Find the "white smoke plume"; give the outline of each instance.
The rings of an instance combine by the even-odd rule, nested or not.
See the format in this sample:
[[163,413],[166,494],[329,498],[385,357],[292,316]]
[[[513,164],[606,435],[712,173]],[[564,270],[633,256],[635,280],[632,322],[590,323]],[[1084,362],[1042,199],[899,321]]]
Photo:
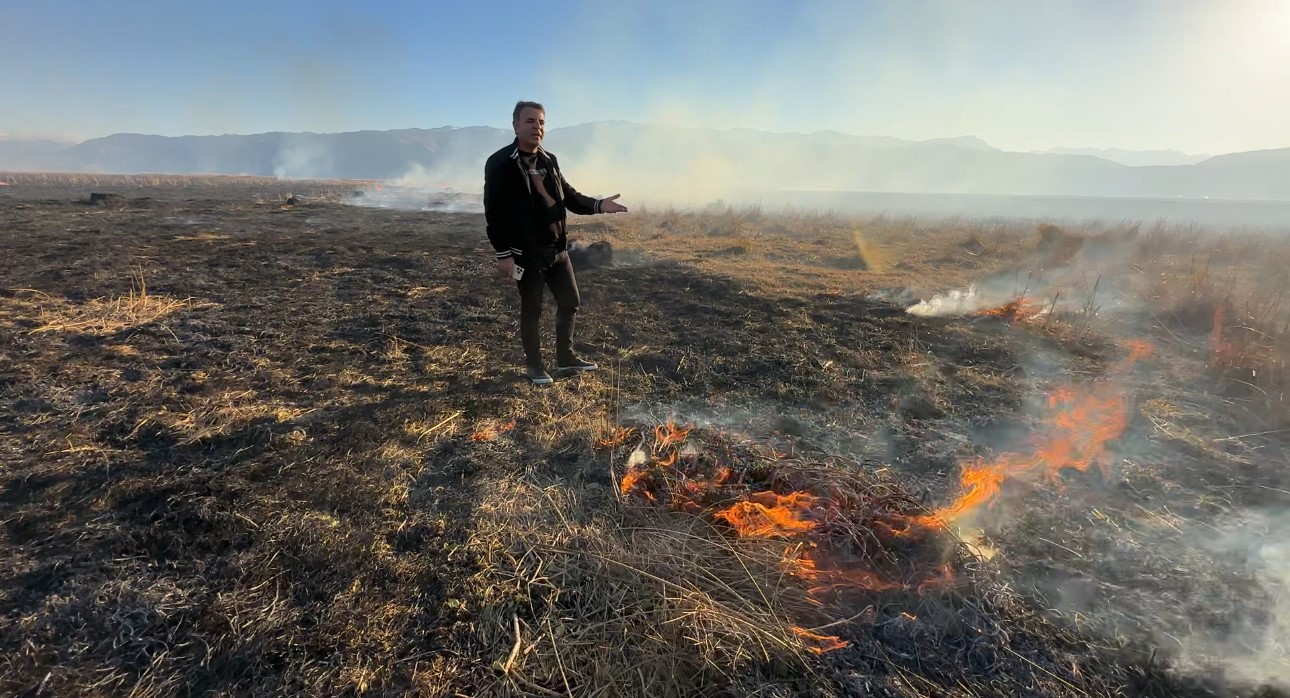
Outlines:
[[455,213],[482,213],[482,181],[474,187],[470,186],[459,172],[427,168],[414,162],[403,175],[383,183],[380,187],[362,191],[346,199],[345,203],[361,206],[421,211],[431,211]]
[[1257,684],[1269,683],[1290,689],[1290,510],[1274,511],[1257,510],[1244,512],[1197,537],[1198,543],[1214,556],[1236,561],[1255,582],[1268,602],[1260,622],[1243,621],[1226,636],[1218,637],[1202,634],[1181,638],[1183,649],[1181,662],[1201,668],[1218,666],[1229,678]]
[[305,136],[291,137],[285,148],[276,154],[274,160],[274,176],[281,179],[302,179],[320,176],[333,170],[333,154],[327,146]]
[[961,316],[985,306],[980,304],[975,285],[971,285],[966,291],[958,290],[953,290],[937,295],[930,299],[922,301],[907,309],[908,313],[920,316],[944,317]]

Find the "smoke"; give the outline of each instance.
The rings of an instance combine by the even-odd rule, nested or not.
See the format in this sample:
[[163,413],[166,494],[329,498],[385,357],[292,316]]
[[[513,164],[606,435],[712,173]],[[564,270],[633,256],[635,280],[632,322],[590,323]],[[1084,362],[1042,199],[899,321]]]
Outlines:
[[348,204],[365,207],[384,208],[416,211],[454,213],[481,213],[483,209],[480,197],[451,190],[432,190],[416,187],[403,187],[391,185],[359,192],[342,201]]
[[[1008,1],[965,4],[942,0],[889,4],[824,1],[776,11],[773,29],[762,25],[742,3],[709,2],[671,18],[631,4],[588,2],[570,14],[597,18],[596,30],[589,33],[575,23],[552,39],[560,48],[539,73],[541,81],[534,92],[568,115],[563,123],[591,120],[587,115],[612,109],[623,119],[698,126],[888,134],[916,141],[974,134],[999,147],[1020,151],[1083,146],[1223,152],[1285,146],[1284,131],[1269,113],[1242,115],[1243,127],[1222,125],[1214,100],[1217,92],[1255,112],[1275,112],[1270,87],[1285,76],[1287,48],[1269,36],[1285,29],[1286,10],[1276,2],[1216,6],[1143,3],[1109,12],[1073,1],[1026,5]],[[656,52],[659,41],[667,41],[668,51],[650,66],[650,81],[599,79],[588,89],[588,65],[597,77],[640,74],[637,56]],[[1180,42],[1209,46],[1209,52],[1186,56],[1175,51]]]
[[920,302],[908,308],[907,312],[914,315],[939,317],[962,316],[981,308],[988,307],[977,295],[975,285],[971,285],[966,291],[956,290],[951,290]]
[[[964,535],[985,534],[1026,584],[1036,587],[1046,606],[1114,637],[1144,642],[1186,674],[1224,677],[1235,685],[1290,687],[1290,508],[1280,487],[1284,462],[1275,439],[1259,446],[1229,435],[1279,434],[1278,425],[1266,426],[1258,409],[1243,407],[1249,396],[1230,397],[1207,363],[1215,342],[1207,335],[1210,307],[1204,306],[1191,326],[1170,319],[1179,297],[1162,289],[1165,280],[1204,292],[1199,273],[1223,277],[1222,288],[1238,305],[1260,307],[1257,294],[1228,276],[1251,269],[1247,248],[1271,259],[1268,248],[1239,246],[1232,238],[1203,236],[1177,244],[1181,259],[1213,257],[1191,271],[1141,251],[1161,244],[1157,229],[1140,236],[1135,226],[1073,234],[1045,225],[1026,244],[1031,255],[1011,270],[907,306],[907,313],[923,316],[968,316],[1024,297],[1076,327],[1087,326],[1099,341],[1113,340],[1120,352],[1147,338],[1160,349],[1155,357],[1128,371],[1123,359],[1108,358],[1106,368],[1097,371],[1046,332],[1011,333],[1022,350],[1018,363],[1035,396],[1047,395],[1050,410],[1031,400],[1026,412],[1036,419],[1050,413],[1054,395],[1099,395],[1110,399],[1022,430],[1016,423],[995,429],[1001,434],[975,433],[972,440],[999,455],[970,465],[952,491],[959,501],[984,501],[959,522]],[[1064,469],[1059,478],[1026,477],[1062,456],[1078,455],[1084,433],[1108,438],[1091,476]],[[1070,442],[1057,449],[1047,436],[1069,429]],[[1117,430],[1102,430],[1098,421],[1114,415]],[[1228,244],[1227,262],[1212,253]],[[1261,291],[1276,297],[1275,287]]]
[[1213,526],[1193,531],[1197,543],[1212,556],[1217,564],[1230,564],[1257,586],[1251,595],[1267,605],[1258,612],[1238,619],[1229,632],[1221,634],[1203,631],[1181,638],[1183,649],[1179,662],[1199,670],[1221,668],[1230,679],[1257,684],[1271,683],[1290,689],[1290,509],[1270,510],[1261,509],[1238,512]]
[[482,213],[482,192],[470,190],[463,186],[460,176],[450,170],[440,168],[432,169],[413,163],[405,174],[387,181],[380,186],[356,192],[343,201],[356,206],[453,213]]
[[[1212,106],[1197,104],[1196,90],[1186,86],[1198,70],[1215,78],[1225,61],[1237,81],[1279,71],[1267,65],[1234,67],[1227,58],[1198,66],[1172,48],[1199,31],[1211,45],[1240,44],[1237,24],[1275,8],[1152,10],[1141,5],[1108,14],[1071,2],[1005,8],[940,1],[879,5],[836,0],[780,10],[770,31],[738,2],[704,3],[675,18],[623,3],[586,3],[571,14],[596,18],[595,32],[571,26],[551,39],[560,48],[542,68],[529,95],[547,104],[550,139],[574,185],[599,194],[622,193],[626,203],[683,207],[711,202],[794,206],[857,212],[958,213],[971,216],[1038,216],[1070,220],[1134,218],[1276,223],[1270,216],[1178,201],[1211,197],[1234,183],[1163,168],[1135,168],[1092,157],[1028,154],[1058,146],[1110,146],[1230,152],[1237,132],[1220,126]],[[1285,146],[1280,127],[1262,106],[1256,109],[1262,141],[1243,148]],[[640,75],[637,56],[653,54],[662,40],[669,42],[665,57],[650,63],[649,80],[616,80],[615,75]],[[1276,194],[1262,176],[1249,182],[1267,198],[1290,198],[1290,189]],[[863,202],[838,192],[876,192],[885,195]],[[1089,53],[1089,36],[1117,47]],[[559,127],[621,118],[610,127]],[[1268,90],[1262,85],[1240,97],[1254,102]],[[1214,135],[1213,142],[1194,139],[1201,131]],[[909,198],[929,191],[943,197]],[[1071,89],[1081,90],[1072,108]]]
[[413,189],[419,189],[443,191],[451,190],[462,185],[451,168],[445,167],[429,168],[418,163],[413,163],[406,173],[389,181],[389,186]]
[[274,156],[273,167],[274,176],[283,179],[301,179],[317,177],[331,177],[335,169],[334,156],[327,146],[306,134],[289,136],[284,147]]
[[1138,236],[1138,226],[1082,235],[1070,234],[1055,225],[1040,225],[1036,238],[1020,244],[1034,244],[1036,248],[1028,259],[1014,266],[1014,271],[994,275],[969,286],[966,290],[953,289],[924,300],[907,308],[908,313],[921,316],[958,317],[1020,301],[1025,302],[1025,315],[1032,317],[1049,313],[1081,315],[1087,320],[1095,316],[1125,317],[1141,313],[1143,309],[1141,274],[1135,272],[1132,263]]

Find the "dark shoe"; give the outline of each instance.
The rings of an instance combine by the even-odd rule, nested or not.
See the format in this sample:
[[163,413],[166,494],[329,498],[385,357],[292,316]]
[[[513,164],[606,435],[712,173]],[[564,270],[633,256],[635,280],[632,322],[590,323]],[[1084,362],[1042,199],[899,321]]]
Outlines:
[[553,383],[553,378],[540,366],[531,366],[527,368],[526,375],[529,380],[535,385],[545,385]]
[[558,361],[557,370],[563,372],[579,372],[592,371],[598,368],[595,363],[589,362],[576,357],[569,358],[571,359]]

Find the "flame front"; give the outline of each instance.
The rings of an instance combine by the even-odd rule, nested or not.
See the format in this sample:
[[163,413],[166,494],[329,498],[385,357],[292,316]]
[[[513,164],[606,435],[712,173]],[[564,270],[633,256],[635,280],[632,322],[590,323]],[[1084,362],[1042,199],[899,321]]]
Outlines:
[[[676,446],[683,442],[689,432],[689,428],[681,428],[670,422],[655,428],[655,440],[653,451],[652,465],[663,468],[675,465],[680,454],[674,449],[665,456],[661,455],[668,445]],[[657,498],[646,486],[650,481],[649,458],[645,457],[644,451],[634,455],[620,481],[620,492],[625,496],[635,491],[639,492],[652,502]],[[604,442],[607,447],[615,446],[626,440],[635,430],[619,427],[611,439]],[[639,456],[639,462],[635,459]]]
[[954,502],[938,510],[929,516],[919,518],[917,523],[934,528],[945,528],[951,522],[967,512],[978,508],[993,500],[1000,490],[1002,483],[1007,480],[1011,454],[1007,454],[995,464],[985,464],[983,459],[977,458],[973,465],[963,465],[959,480],[965,491]]
[[690,430],[689,428],[681,428],[670,422],[668,424],[655,427],[655,450],[660,451],[668,446],[678,444],[684,441]]
[[1025,297],[1020,297],[994,308],[978,310],[970,313],[970,317],[996,317],[1011,323],[1030,319],[1040,314],[1044,310]]
[[1138,361],[1147,358],[1152,354],[1154,350],[1150,342],[1140,339],[1134,339],[1126,342],[1130,352],[1119,367],[1121,371],[1126,370]]
[[634,430],[628,427],[620,427],[615,428],[609,435],[597,440],[594,444],[595,448],[600,449],[614,448],[624,443],[630,437]]
[[872,572],[855,565],[850,565],[837,561],[819,559],[818,555],[807,552],[791,562],[790,571],[813,585],[807,592],[817,600],[827,594],[834,594],[849,590],[863,590],[879,592],[901,589],[903,585],[883,578]]
[[1225,307],[1222,303],[1215,305],[1210,336],[1211,352],[1210,367],[1223,367],[1232,365],[1238,358],[1239,352],[1235,343],[1229,339],[1225,338]]
[[[922,594],[930,590],[954,589],[953,576],[937,546],[923,546],[924,536],[938,534],[938,530],[919,521],[917,500],[887,491],[848,487],[831,479],[832,470],[807,475],[775,465],[789,457],[772,449],[759,450],[770,464],[766,470],[750,469],[743,455],[727,447],[720,462],[710,456],[716,451],[681,447],[691,430],[670,424],[655,428],[653,445],[643,446],[628,454],[618,485],[623,495],[708,520],[734,537],[748,540],[754,547],[776,549],[784,576],[798,582],[808,601],[819,609],[851,609],[877,594]],[[849,646],[843,638],[793,626],[805,649],[820,654]],[[905,545],[913,556],[893,556],[874,552],[874,542],[882,546]]]
[[822,654],[847,647],[849,643],[836,636],[831,636],[821,635],[800,627],[794,626],[792,629],[795,634],[810,643],[808,649],[817,654]]
[[796,492],[786,495],[780,495],[773,492],[760,492],[749,495],[747,499],[715,513],[715,517],[732,525],[740,537],[785,537],[815,529],[816,524],[808,519],[810,509],[818,499],[806,493]]
[[[642,469],[629,469],[623,476],[620,483],[620,489],[625,494],[635,491],[647,472]],[[646,497],[652,501],[654,500],[654,495],[646,490],[642,489],[641,491]]]
[[[1083,472],[1096,463],[1105,466],[1104,458],[1106,443],[1121,436],[1128,424],[1126,400],[1108,384],[1080,393],[1071,385],[1056,389],[1047,398],[1048,413],[1040,433],[1032,439],[1030,450],[1019,453],[1004,453],[991,463],[979,458],[961,465],[960,483],[965,491],[957,499],[920,522],[930,526],[944,526],[964,515],[992,502],[998,494],[1004,481],[1012,479],[1055,481],[1063,469],[1072,468]],[[1121,373],[1151,353],[1151,346],[1143,340],[1130,341],[1128,355],[1115,369]]]
[[[1106,444],[1121,435],[1128,425],[1127,400],[1108,383],[1082,390],[1070,385],[1054,389],[1048,397],[1042,427],[1022,451],[1006,453],[991,461],[980,458],[963,463],[960,478],[962,493],[955,501],[927,515],[914,499],[883,489],[849,488],[825,473],[806,476],[789,468],[781,472],[775,463],[787,457],[777,453],[765,471],[737,465],[738,453],[728,447],[724,465],[697,449],[680,450],[691,429],[670,423],[655,427],[652,447],[639,446],[627,459],[620,481],[620,493],[724,525],[735,536],[781,547],[783,572],[801,581],[810,601],[818,607],[846,608],[863,597],[892,592],[900,594],[954,593],[961,587],[952,567],[933,546],[923,546],[929,536],[941,535],[955,520],[995,501],[1007,480],[1052,481],[1065,467],[1081,470],[1104,463]],[[792,626],[807,650],[821,654],[849,646],[842,638]],[[1152,352],[1148,342],[1130,342],[1127,355],[1111,372],[1123,371]],[[917,617],[906,613],[902,616],[914,623]],[[897,549],[913,555],[891,555]],[[874,543],[884,551],[875,554]]]

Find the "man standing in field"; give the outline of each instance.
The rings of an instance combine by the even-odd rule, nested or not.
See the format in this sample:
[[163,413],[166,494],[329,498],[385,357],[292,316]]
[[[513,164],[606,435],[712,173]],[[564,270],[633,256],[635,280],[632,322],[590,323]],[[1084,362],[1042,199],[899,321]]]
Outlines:
[[491,155],[485,165],[484,204],[488,238],[495,250],[498,273],[503,281],[516,280],[520,298],[520,336],[525,356],[528,379],[539,386],[553,381],[546,371],[541,352],[540,320],[546,287],[550,288],[556,302],[556,368],[558,372],[590,371],[597,366],[576,356],[573,350],[575,316],[580,304],[574,271],[567,252],[566,221],[567,212],[583,215],[624,212],[628,209],[617,202],[618,194],[601,200],[577,192],[562,176],[556,157],[541,148],[545,127],[545,109],[540,103],[521,101],[516,104],[513,114],[514,142]]

